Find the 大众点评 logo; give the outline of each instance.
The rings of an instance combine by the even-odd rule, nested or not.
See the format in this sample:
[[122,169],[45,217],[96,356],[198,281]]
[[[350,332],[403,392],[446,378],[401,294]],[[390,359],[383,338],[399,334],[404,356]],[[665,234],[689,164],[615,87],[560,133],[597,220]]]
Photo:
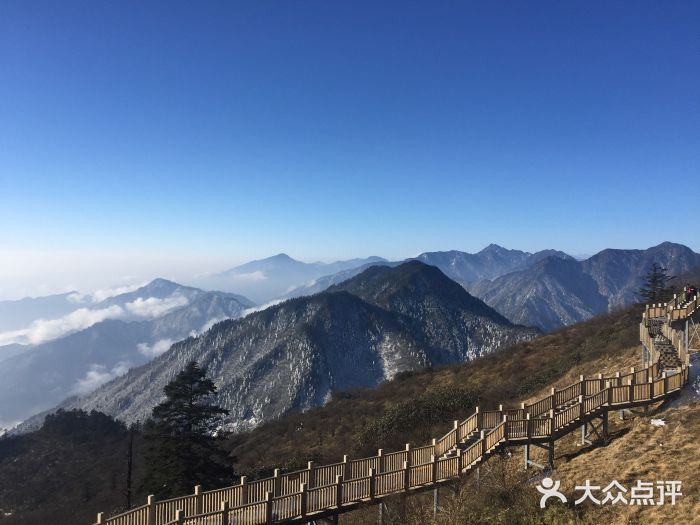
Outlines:
[[[668,502],[674,506],[678,497],[682,496],[681,487],[681,481],[645,481],[637,480],[635,484],[628,489],[616,480],[614,480],[604,487],[600,485],[593,485],[590,480],[586,480],[584,485],[577,485],[574,490],[578,492],[583,492],[581,496],[574,500],[574,505],[579,505],[588,500],[597,505],[613,504],[634,505],[654,505],[659,506],[664,505]],[[540,508],[545,508],[549,499],[554,498],[564,503],[568,502],[567,498],[560,490],[561,484],[560,480],[555,481],[546,476],[536,488],[542,495],[540,499]]]

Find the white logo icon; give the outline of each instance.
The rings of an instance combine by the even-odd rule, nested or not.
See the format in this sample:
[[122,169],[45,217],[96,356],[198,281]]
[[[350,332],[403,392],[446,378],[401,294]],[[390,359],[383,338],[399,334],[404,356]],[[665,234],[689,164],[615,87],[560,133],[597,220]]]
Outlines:
[[538,491],[543,494],[540,500],[540,508],[545,508],[547,500],[552,497],[558,498],[562,503],[566,503],[567,501],[566,497],[559,490],[561,483],[558,479],[555,483],[550,477],[546,477],[542,480],[541,485],[536,486]]

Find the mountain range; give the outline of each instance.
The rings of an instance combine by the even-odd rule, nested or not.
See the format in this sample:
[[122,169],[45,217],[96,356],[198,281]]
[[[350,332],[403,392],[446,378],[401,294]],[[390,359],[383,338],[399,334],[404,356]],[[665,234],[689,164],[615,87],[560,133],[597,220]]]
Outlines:
[[[423,279],[424,287],[403,278],[411,274],[404,263],[374,257],[329,263],[301,263],[284,254],[239,266],[221,274],[231,283],[239,276],[257,276],[247,282],[263,286],[256,297],[270,299],[272,291],[285,290],[276,302],[296,298],[251,315],[232,330],[205,344],[206,335],[174,346],[173,356],[209,354],[206,344],[219,345],[223,337],[229,350],[237,345],[248,349],[240,373],[231,370],[227,395],[234,413],[235,425],[248,426],[282,412],[316,406],[334,390],[373,385],[400,370],[472,358],[509,340],[509,331],[497,330],[491,339],[477,329],[473,336],[454,328],[471,324],[452,312],[466,311],[504,327],[508,321],[549,331],[575,323],[635,301],[644,276],[655,261],[677,276],[700,266],[700,256],[685,246],[667,242],[645,250],[605,250],[584,260],[577,260],[558,250],[530,253],[491,245],[474,254],[457,251],[427,252],[409,260],[437,270],[441,278]],[[89,301],[76,292],[40,298],[0,302],[0,311],[6,312],[6,331],[0,333],[0,351],[0,427],[50,407],[67,396],[89,397],[89,391],[153,359],[165,359],[165,375],[151,374],[164,380],[177,364],[161,356],[173,343],[203,332],[216,321],[266,309],[241,296],[223,292],[207,292],[158,278],[146,286],[98,301]],[[257,378],[255,370],[280,371],[275,352],[286,352],[285,362],[299,374],[298,382],[291,382],[279,403],[256,405],[248,378]],[[134,395],[125,417],[141,417],[153,401],[151,391]],[[335,341],[345,341],[344,352],[357,358],[355,366],[368,373],[350,376],[336,366],[350,366],[330,345]],[[104,406],[117,415],[123,409],[109,404],[120,397],[114,391],[101,401],[89,402],[89,406]],[[466,292],[450,303],[448,290]],[[308,351],[308,362],[296,356]],[[440,296],[434,306],[426,298]],[[323,371],[314,379],[318,365]],[[455,334],[464,341],[460,347]],[[139,388],[149,390],[145,381]]]
[[[669,275],[681,275],[700,266],[700,255],[682,245],[666,242],[645,250],[606,249],[583,261],[548,257],[527,268],[497,278],[465,285],[468,290],[514,322],[535,326],[548,331],[572,324],[638,301],[637,294],[645,276],[655,262],[660,264],[668,270]],[[684,283],[675,283],[679,288]]]
[[[216,292],[207,292],[161,279],[157,279],[134,291],[106,299],[89,310],[80,310],[80,314],[90,319],[91,312],[108,312],[110,316],[74,333],[31,346],[11,345],[0,349],[8,349],[0,355],[0,427],[9,426],[34,414],[52,407],[70,395],[89,392],[113,378],[125,373],[131,367],[141,365],[164,352],[175,342],[205,330],[215,322],[228,318],[238,317],[254,304],[239,295]],[[56,324],[65,318],[53,320]]]
[[286,254],[282,253],[277,255],[263,259],[254,261],[217,273],[200,277],[194,281],[195,285],[208,289],[236,292],[248,297],[259,304],[263,304],[286,296],[295,288],[308,284],[321,277],[368,265],[384,262],[386,260],[377,256],[327,263],[319,262],[307,263],[296,260]]
[[[228,423],[234,429],[247,428],[289,412],[303,410],[323,404],[337,391],[374,386],[402,371],[469,360],[516,342],[533,338],[538,331],[513,324],[435,268],[415,260],[393,267],[376,266],[319,294],[289,300],[235,320],[222,321],[201,335],[180,342],[154,360],[119,377],[90,394],[67,399],[60,407],[100,410],[128,422],[145,419],[162,397],[162,388],[191,360],[198,360],[218,386],[218,402],[231,411]],[[38,418],[26,425],[37,424]]]
[[542,260],[551,257],[567,260],[574,260],[572,257],[563,252],[555,250],[545,250],[533,253],[516,250],[507,249],[495,244],[491,244],[479,252],[474,254],[459,251],[427,252],[420,254],[416,259],[439,268],[449,277],[463,285],[480,281],[493,279],[514,272],[524,270]]
[[[506,249],[493,244],[474,254],[459,251],[427,252],[418,255],[415,259],[438,268],[446,275],[515,323],[534,326],[546,331],[557,329],[635,302],[644,277],[655,261],[668,269],[669,275],[680,275],[700,266],[700,255],[683,245],[667,242],[644,250],[606,249],[584,260],[578,260],[561,251],[545,250],[533,253]],[[284,297],[297,297],[320,292],[353,276],[373,265],[395,266],[400,263],[384,261],[365,265],[318,278],[287,293]]]

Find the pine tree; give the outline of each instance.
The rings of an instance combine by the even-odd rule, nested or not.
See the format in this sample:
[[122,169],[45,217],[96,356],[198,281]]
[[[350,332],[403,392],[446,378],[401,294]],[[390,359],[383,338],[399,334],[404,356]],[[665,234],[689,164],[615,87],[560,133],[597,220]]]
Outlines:
[[664,302],[671,298],[672,290],[668,285],[675,277],[668,275],[668,270],[658,263],[654,262],[650,270],[646,275],[644,279],[644,285],[639,290],[639,295],[643,302],[650,303]]
[[166,400],[153,409],[152,416],[146,423],[144,437],[146,446],[145,459],[147,472],[142,489],[161,498],[191,493],[195,485],[202,485],[207,488],[219,487],[231,482],[231,469],[227,464],[227,457],[220,445],[220,439],[215,436],[223,415],[228,414],[226,410],[212,403],[212,399],[216,393],[216,386],[195,361],[189,363],[164,389]]

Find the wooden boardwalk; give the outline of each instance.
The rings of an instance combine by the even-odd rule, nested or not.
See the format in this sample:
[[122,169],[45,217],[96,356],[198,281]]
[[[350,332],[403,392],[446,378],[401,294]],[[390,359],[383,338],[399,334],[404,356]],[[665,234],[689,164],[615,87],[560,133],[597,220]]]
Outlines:
[[530,446],[536,445],[548,449],[548,467],[553,468],[554,444],[559,438],[581,428],[584,440],[588,426],[596,419],[600,419],[605,434],[609,412],[655,403],[682,389],[688,378],[688,320],[700,307],[697,296],[688,302],[677,296],[669,303],[647,306],[640,327],[640,340],[645,351],[644,368],[612,376],[580,377],[579,381],[562,389],[552,389],[550,394],[531,404],[522,404],[519,409],[478,410],[462,421],[456,421],[445,435],[424,446],[386,453],[381,449],[376,456],[352,460],[345,456],[342,462],[318,466],[310,462],[305,470],[287,473],[275,472],[273,477],[252,481],[243,477],[238,485],[204,492],[197,486],[193,494],[158,502],[150,495],[146,504],[109,519],[98,513],[96,525],[252,525],[307,522],[340,514],[364,504],[379,503],[385,497],[432,489],[470,472],[504,447],[525,446],[525,466],[532,463],[529,459]]

